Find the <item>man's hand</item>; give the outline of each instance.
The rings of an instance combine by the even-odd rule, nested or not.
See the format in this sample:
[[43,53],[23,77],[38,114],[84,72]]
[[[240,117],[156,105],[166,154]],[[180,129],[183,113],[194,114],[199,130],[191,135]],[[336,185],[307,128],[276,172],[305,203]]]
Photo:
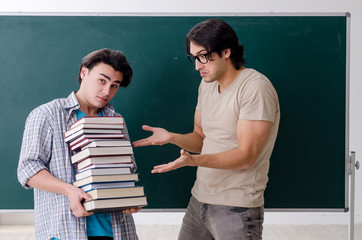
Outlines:
[[181,148],[180,154],[181,156],[177,159],[175,161],[169,162],[169,163],[156,166],[154,168],[151,172],[154,173],[162,173],[178,169],[179,168],[186,166],[193,166],[192,162],[192,158],[190,154],[182,149]]
[[153,145],[163,145],[169,143],[171,139],[171,133],[166,130],[162,128],[151,127],[146,125],[142,125],[142,130],[154,132],[153,133],[150,137],[133,142],[134,147],[146,146]]
[[83,200],[88,201],[92,200],[91,196],[84,192],[82,189],[72,186],[72,188],[70,188],[67,194],[72,212],[75,217],[85,217],[93,214],[93,212],[86,212],[82,204]]
[[45,169],[42,169],[36,174],[28,180],[27,184],[32,187],[36,188],[40,190],[64,195],[68,197],[71,209],[74,216],[79,217],[83,217],[88,216],[94,214],[91,212],[86,212],[82,204],[83,199],[84,200],[88,201],[92,200],[91,196],[84,192],[83,190],[61,180],[55,177],[49,172]]
[[135,208],[123,210],[123,213],[130,214],[136,213],[141,210],[141,207],[137,208]]

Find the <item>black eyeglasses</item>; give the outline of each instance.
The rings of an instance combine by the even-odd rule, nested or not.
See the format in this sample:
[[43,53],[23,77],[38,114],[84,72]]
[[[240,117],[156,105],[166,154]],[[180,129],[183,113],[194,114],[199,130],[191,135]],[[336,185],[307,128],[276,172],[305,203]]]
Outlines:
[[188,58],[190,62],[194,65],[196,64],[196,60],[197,60],[201,63],[204,64],[208,63],[209,60],[211,55],[212,51],[210,51],[204,54],[199,54],[196,56],[191,55],[187,55]]

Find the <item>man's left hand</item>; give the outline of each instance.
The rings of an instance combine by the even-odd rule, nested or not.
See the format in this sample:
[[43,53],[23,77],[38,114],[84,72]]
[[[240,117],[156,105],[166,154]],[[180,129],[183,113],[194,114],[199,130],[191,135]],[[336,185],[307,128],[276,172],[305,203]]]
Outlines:
[[155,173],[162,173],[178,169],[179,168],[186,166],[192,166],[191,163],[191,157],[190,153],[186,152],[182,148],[180,152],[181,156],[179,158],[174,161],[165,164],[154,166],[154,169],[150,172]]
[[140,209],[141,211],[141,207],[137,208],[134,208],[123,210],[123,213],[130,214],[137,213]]

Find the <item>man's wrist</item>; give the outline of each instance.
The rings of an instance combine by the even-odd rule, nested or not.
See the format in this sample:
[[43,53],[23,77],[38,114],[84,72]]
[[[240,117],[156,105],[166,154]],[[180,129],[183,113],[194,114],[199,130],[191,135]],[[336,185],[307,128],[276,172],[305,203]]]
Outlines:
[[168,143],[178,145],[176,143],[176,139],[177,137],[175,133],[169,132],[169,137],[170,135],[168,142]]
[[201,155],[192,155],[190,154],[189,162],[188,166],[194,166],[192,167],[197,166],[197,158]]

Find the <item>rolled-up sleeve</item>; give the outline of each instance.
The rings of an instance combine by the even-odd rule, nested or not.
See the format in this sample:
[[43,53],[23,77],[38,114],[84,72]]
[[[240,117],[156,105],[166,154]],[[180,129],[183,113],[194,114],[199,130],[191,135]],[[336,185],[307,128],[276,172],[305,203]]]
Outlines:
[[32,111],[29,115],[26,121],[25,126],[19,160],[18,169],[17,173],[19,182],[23,187],[27,189],[32,188],[27,185],[27,181],[33,176],[41,170],[46,169],[50,159],[51,155],[52,141],[53,131],[51,127],[45,114],[40,110],[42,109],[37,108]]

